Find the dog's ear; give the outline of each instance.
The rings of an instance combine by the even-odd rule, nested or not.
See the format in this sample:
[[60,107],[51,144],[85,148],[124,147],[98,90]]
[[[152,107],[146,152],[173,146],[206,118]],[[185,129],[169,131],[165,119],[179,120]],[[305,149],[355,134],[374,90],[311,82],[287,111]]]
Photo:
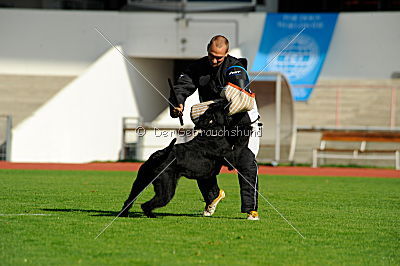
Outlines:
[[223,102],[218,102],[214,104],[210,108],[213,115],[213,122],[214,126],[217,125],[222,126],[227,125],[227,114],[229,110],[228,108],[227,101],[221,101]]
[[227,107],[228,103],[226,100],[221,100],[223,99],[216,101],[213,103],[209,105],[209,109],[212,109],[216,111],[217,110],[222,110],[227,108],[224,107]]
[[227,116],[228,108],[224,108],[228,105],[226,101],[219,101],[209,105],[207,111],[199,117],[199,121],[196,124],[196,129],[207,129],[214,128],[217,126],[222,126],[227,125]]
[[213,123],[213,119],[212,110],[208,109],[205,113],[200,116],[198,122],[196,124],[195,128],[198,129],[205,129],[210,127],[210,123],[211,125]]

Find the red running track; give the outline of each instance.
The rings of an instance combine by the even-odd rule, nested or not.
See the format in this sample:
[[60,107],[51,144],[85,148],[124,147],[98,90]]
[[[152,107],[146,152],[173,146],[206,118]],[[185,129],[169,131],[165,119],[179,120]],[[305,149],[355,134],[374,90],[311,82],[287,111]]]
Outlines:
[[[400,171],[388,169],[349,168],[331,168],[325,167],[321,168],[299,167],[281,167],[259,166],[259,174],[275,175],[298,176],[321,176],[344,177],[370,177],[393,178],[400,178]],[[86,170],[109,171],[137,171],[142,163],[98,163],[76,164],[46,163],[20,163],[0,162],[0,169],[18,169],[41,170]],[[222,172],[225,173],[232,172],[223,167]]]

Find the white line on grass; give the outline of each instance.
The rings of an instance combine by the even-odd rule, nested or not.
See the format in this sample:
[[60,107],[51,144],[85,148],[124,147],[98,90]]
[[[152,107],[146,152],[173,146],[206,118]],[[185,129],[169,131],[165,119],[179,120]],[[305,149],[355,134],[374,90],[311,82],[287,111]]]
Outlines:
[[228,162],[229,165],[234,168],[241,177],[253,188],[254,188],[257,193],[273,208],[288,224],[304,239],[306,238],[299,232],[299,230],[294,227],[278,210],[268,201],[266,197],[265,197],[249,182],[229,161],[224,157],[225,161]]
[[157,176],[137,195],[132,201],[127,204],[125,208],[123,208],[117,216],[94,238],[96,239],[114,222],[121,214],[123,212],[128,208],[128,206],[132,204],[142,193],[147,187],[151,184],[167,169],[176,159],[175,157]]
[[0,216],[50,216],[53,214],[49,214],[33,213],[22,213],[20,214],[0,214]]

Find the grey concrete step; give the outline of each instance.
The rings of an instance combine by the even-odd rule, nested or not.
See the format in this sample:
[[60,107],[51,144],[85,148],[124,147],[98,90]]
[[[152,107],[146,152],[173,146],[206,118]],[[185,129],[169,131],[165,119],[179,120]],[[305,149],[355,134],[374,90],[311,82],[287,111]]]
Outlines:
[[35,76],[13,75],[0,75],[0,114],[13,115],[13,123],[15,127],[17,125],[22,121],[29,116],[42,105],[51,98],[76,77],[69,76]]
[[[0,115],[11,115],[13,120],[13,128],[19,124],[25,119],[34,113],[36,110],[50,99],[75,78],[71,76],[37,76],[15,75],[0,75]],[[4,144],[5,138],[6,124],[3,120],[0,124],[0,145]]]

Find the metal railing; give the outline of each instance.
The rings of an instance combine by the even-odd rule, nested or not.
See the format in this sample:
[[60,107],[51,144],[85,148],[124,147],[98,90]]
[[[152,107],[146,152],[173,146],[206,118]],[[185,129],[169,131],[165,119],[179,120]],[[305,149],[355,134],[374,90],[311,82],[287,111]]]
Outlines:
[[141,138],[138,137],[137,130],[139,126],[143,123],[143,119],[140,117],[123,117],[122,122],[123,127],[122,130],[122,147],[120,156],[120,160],[136,160],[138,157],[138,145],[140,144]]
[[136,9],[152,10],[165,11],[176,11],[184,13],[189,12],[201,12],[224,11],[231,11],[235,10],[246,11],[251,11],[255,10],[257,2],[256,0],[247,0],[225,1],[219,1],[205,0],[201,1],[197,0],[196,1],[186,0],[127,0],[128,7]]
[[11,157],[11,152],[12,122],[12,116],[10,115],[0,115],[0,161],[10,161]]

